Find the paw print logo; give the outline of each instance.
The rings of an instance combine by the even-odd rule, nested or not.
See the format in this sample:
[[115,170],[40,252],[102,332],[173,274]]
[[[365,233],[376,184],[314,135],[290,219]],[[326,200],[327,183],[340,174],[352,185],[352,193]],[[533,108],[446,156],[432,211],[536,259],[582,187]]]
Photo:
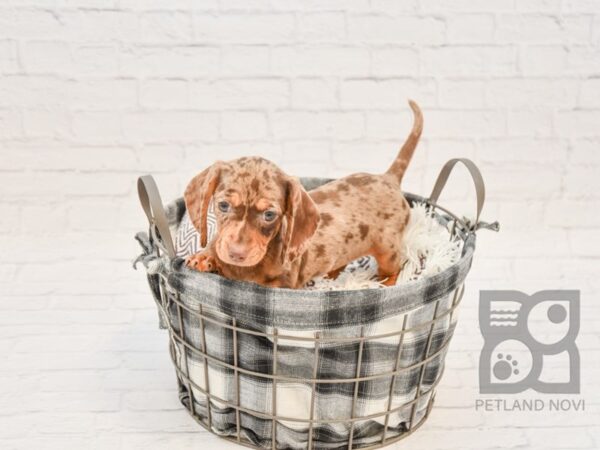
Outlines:
[[481,331],[485,341],[480,357],[480,393],[518,393],[530,388],[543,393],[578,393],[580,388],[579,355],[575,342],[579,329],[579,291],[565,291],[542,291],[530,296],[517,291],[481,291],[479,317]]
[[496,378],[500,380],[504,380],[508,379],[512,375],[519,375],[518,362],[516,359],[513,359],[511,353],[505,356],[501,353],[498,353],[497,356],[498,361],[494,364],[493,369],[493,373]]
[[483,372],[488,373],[490,382],[496,386],[518,385],[529,376],[533,369],[534,359],[530,349],[521,341],[514,339],[505,339],[495,345],[489,358],[486,362],[487,366]]

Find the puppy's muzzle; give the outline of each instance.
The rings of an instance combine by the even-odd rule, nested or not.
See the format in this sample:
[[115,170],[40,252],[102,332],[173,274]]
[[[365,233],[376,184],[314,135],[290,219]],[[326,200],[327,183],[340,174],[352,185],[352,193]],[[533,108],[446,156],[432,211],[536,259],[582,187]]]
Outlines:
[[227,252],[230,260],[235,263],[242,263],[247,259],[248,253],[246,250],[238,246],[233,245],[229,245]]

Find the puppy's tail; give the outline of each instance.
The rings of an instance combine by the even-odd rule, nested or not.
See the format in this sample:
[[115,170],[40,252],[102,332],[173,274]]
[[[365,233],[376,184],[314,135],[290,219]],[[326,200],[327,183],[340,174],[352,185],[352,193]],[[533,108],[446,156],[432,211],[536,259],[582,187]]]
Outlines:
[[414,121],[412,130],[403,145],[395,160],[386,173],[391,175],[400,183],[408,165],[412,157],[421,135],[423,127],[423,117],[420,109],[416,102],[409,100],[409,104],[414,114]]

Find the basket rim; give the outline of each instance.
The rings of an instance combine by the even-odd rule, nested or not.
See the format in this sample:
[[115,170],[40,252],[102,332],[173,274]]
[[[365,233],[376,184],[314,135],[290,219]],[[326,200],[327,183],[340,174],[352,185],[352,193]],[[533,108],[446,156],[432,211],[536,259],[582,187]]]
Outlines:
[[[378,292],[383,290],[389,292],[399,292],[405,290],[408,285],[425,284],[434,279],[440,278],[444,275],[453,271],[453,269],[459,266],[462,260],[472,257],[474,252],[475,234],[469,234],[464,240],[464,250],[458,261],[454,263],[439,273],[398,285],[375,287],[356,289],[344,289],[326,290],[298,288],[270,287],[264,286],[251,281],[235,280],[227,278],[217,274],[206,272],[201,272],[191,269],[184,264],[184,258],[180,257],[176,257],[172,259],[171,268],[175,271],[181,271],[190,274],[199,279],[201,278],[211,282],[215,281],[221,283],[227,284],[229,288],[238,288],[246,291],[251,286],[253,291],[258,292],[262,291],[263,294],[271,296],[277,293],[284,295],[287,297],[296,295],[305,299],[312,296],[317,297],[327,296],[336,297],[342,295],[350,295],[362,292]],[[468,245],[471,240],[473,245]]]

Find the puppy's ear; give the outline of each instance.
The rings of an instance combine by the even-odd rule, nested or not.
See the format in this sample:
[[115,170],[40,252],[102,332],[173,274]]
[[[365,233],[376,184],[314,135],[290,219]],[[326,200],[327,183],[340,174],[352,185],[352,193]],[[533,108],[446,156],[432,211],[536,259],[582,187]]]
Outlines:
[[288,261],[292,261],[302,254],[305,250],[309,240],[314,234],[317,229],[320,219],[319,211],[316,205],[297,179],[290,178],[287,184],[286,209],[285,212],[286,223],[284,241],[284,258]]
[[193,178],[186,188],[184,196],[187,211],[194,226],[200,233],[201,237],[201,246],[206,248],[207,242],[207,220],[208,208],[220,178],[222,167],[222,162],[217,162]]

